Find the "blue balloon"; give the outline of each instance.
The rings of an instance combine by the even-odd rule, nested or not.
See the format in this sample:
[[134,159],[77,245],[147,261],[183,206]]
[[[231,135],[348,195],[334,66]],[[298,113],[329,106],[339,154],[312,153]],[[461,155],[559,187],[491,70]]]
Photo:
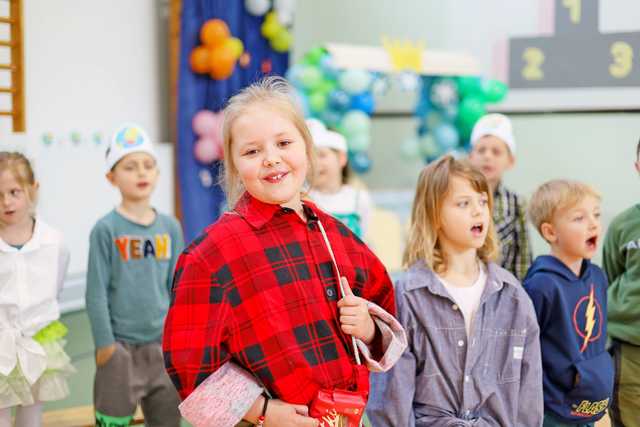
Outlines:
[[419,137],[426,135],[428,132],[428,128],[425,122],[423,121],[418,125],[417,132],[418,136],[421,136]]
[[285,74],[285,78],[296,88],[301,88],[303,87],[301,79],[304,70],[304,66],[300,64],[295,64],[289,68]]
[[373,95],[369,92],[364,92],[357,95],[352,96],[351,101],[351,109],[354,109],[362,111],[368,114],[372,114],[375,108],[375,103]]
[[426,165],[438,159],[439,157],[440,156],[435,157],[429,156],[425,156],[423,159]]
[[431,87],[435,79],[431,76],[422,76],[421,81],[421,90],[422,96],[429,97],[431,91]]
[[471,143],[470,139],[467,139],[462,141],[461,140],[460,149],[468,153],[471,151]]
[[459,97],[456,82],[450,78],[438,78],[432,85],[429,96],[430,96],[431,103],[439,108],[444,109],[450,106],[457,106]]
[[320,119],[326,126],[330,128],[334,128],[338,127],[342,118],[342,114],[341,113],[330,108],[328,108],[320,114]]
[[372,161],[367,153],[363,151],[357,152],[351,152],[349,156],[349,163],[352,169],[357,173],[362,174],[367,172],[371,169],[372,165]]
[[338,78],[339,72],[335,65],[333,58],[329,55],[324,55],[321,59],[319,64],[321,69],[326,77],[334,80]]
[[297,96],[296,97],[303,113],[305,117],[310,117],[311,115],[308,98],[307,97],[303,92],[297,92]]
[[423,96],[418,103],[415,109],[414,114],[416,117],[423,117],[427,115],[431,110],[433,106],[428,98]]
[[335,90],[330,92],[328,98],[328,102],[329,108],[340,112],[345,111],[349,108],[351,101],[350,96],[345,92],[341,90]]
[[389,90],[390,85],[390,81],[389,77],[381,73],[374,73],[375,76],[372,85],[371,89],[374,95],[378,96],[385,95]]
[[438,145],[445,151],[451,150],[457,146],[459,142],[459,134],[455,126],[445,122],[443,122],[436,127],[433,131],[433,135]]
[[458,113],[458,109],[457,105],[450,105],[443,109],[442,112],[445,119],[451,122],[454,122],[457,117]]

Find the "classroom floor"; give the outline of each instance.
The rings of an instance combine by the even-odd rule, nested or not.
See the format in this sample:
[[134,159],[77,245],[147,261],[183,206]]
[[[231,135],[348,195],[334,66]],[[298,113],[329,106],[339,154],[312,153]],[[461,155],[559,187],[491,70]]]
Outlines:
[[[93,380],[95,373],[94,350],[89,321],[85,310],[64,314],[60,320],[68,327],[67,343],[66,348],[67,354],[71,357],[73,365],[78,372],[69,378],[70,396],[63,400],[52,402],[47,402],[44,406],[44,412],[70,408],[79,408],[93,404]],[[183,420],[182,427],[190,427],[189,423]]]
[[[95,372],[94,354],[93,343],[88,318],[85,311],[79,311],[77,312],[69,313],[62,316],[62,322],[66,324],[69,330],[67,338],[67,343],[66,350],[72,360],[74,366],[78,372],[74,375],[70,377],[69,382],[71,393],[69,397],[60,401],[45,403],[44,411],[50,411],[75,407],[80,407],[92,404],[93,384],[93,379]],[[610,427],[609,419],[606,417],[595,425],[598,427]],[[183,427],[191,426],[187,422],[183,421]]]

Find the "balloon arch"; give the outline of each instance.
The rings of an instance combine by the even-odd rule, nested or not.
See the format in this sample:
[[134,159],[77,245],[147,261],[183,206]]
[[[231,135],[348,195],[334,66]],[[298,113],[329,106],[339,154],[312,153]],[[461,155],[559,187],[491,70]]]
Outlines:
[[372,166],[368,152],[371,142],[371,117],[375,110],[375,97],[387,92],[391,79],[397,79],[404,91],[418,91],[418,100],[413,112],[418,121],[416,136],[403,142],[400,148],[404,156],[411,158],[420,157],[429,162],[447,152],[468,152],[470,135],[474,124],[487,110],[487,104],[500,102],[507,94],[508,88],[502,81],[480,77],[478,65],[474,59],[466,55],[421,49],[406,43],[389,43],[383,48],[332,44],[325,47],[316,47],[307,52],[300,61],[289,68],[286,77],[297,89],[301,105],[307,117],[317,118],[346,137],[348,142],[350,165],[356,173],[366,173]]

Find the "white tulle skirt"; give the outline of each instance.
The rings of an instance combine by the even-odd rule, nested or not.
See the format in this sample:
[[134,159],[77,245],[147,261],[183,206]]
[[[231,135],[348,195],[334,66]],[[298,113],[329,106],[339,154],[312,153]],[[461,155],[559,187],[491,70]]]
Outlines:
[[24,376],[19,363],[8,376],[0,374],[0,409],[20,405],[24,406],[33,404],[38,401],[43,402],[63,399],[69,395],[69,389],[66,377],[76,372],[69,357],[64,350],[66,341],[62,338],[41,343],[47,357],[47,365],[45,370],[38,380],[31,386]]

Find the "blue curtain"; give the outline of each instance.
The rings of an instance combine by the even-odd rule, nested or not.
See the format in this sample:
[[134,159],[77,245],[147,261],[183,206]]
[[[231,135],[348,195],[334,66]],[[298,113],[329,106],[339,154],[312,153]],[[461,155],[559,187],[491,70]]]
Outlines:
[[[192,128],[192,118],[199,111],[203,109],[218,111],[222,109],[228,99],[242,88],[265,75],[262,69],[263,60],[271,61],[271,74],[284,75],[288,65],[288,54],[275,53],[259,32],[264,17],[256,17],[245,12],[243,0],[183,0],[181,15],[181,36],[178,99],[178,119],[177,172],[181,201],[183,225],[186,241],[191,241],[208,225],[216,220],[225,201],[222,189],[216,184],[221,166],[219,161],[210,166],[205,166],[198,163],[193,156],[193,147],[197,139]],[[237,64],[234,73],[228,80],[216,81],[205,75],[197,75],[190,70],[189,57],[192,49],[200,44],[199,33],[203,23],[212,18],[219,18],[226,22],[233,36],[241,39],[252,60],[246,69]],[[202,169],[208,169],[214,181],[213,185],[207,188],[202,183],[201,173]]]

